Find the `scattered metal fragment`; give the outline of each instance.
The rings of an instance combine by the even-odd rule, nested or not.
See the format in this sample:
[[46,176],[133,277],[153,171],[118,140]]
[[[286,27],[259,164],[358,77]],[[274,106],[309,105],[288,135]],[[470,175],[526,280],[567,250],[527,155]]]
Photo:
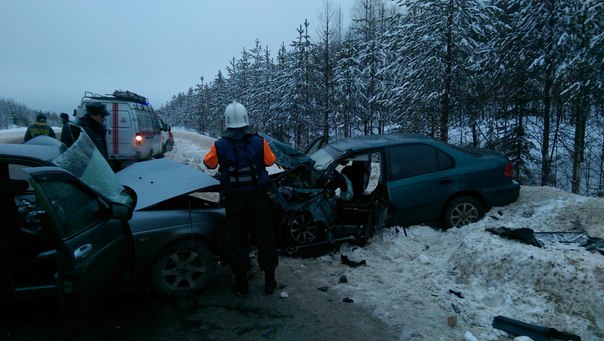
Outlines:
[[455,291],[451,289],[448,292],[451,294],[453,294],[458,297],[463,299],[464,298],[463,294],[459,291]]
[[366,261],[364,260],[362,260],[358,262],[350,260],[346,255],[341,255],[340,258],[341,258],[341,262],[342,264],[350,266],[354,268],[364,265],[366,265]]
[[507,332],[515,336],[527,336],[536,341],[563,340],[581,341],[581,338],[577,335],[566,332],[562,332],[552,328],[540,326],[501,316],[496,316],[493,321],[492,325],[493,327]]
[[485,230],[488,232],[499,235],[506,238],[511,239],[519,240],[527,244],[532,245],[539,247],[543,247],[543,243],[536,239],[533,230],[529,228],[514,228],[500,227],[498,228],[486,228]]
[[238,335],[242,335],[243,334],[251,331],[258,327],[260,325],[260,321],[255,321],[255,322],[249,325],[248,326],[241,329],[237,332]]
[[262,338],[263,337],[267,337],[274,332],[275,332],[275,326],[273,325],[269,325],[266,329],[266,330],[261,333]]

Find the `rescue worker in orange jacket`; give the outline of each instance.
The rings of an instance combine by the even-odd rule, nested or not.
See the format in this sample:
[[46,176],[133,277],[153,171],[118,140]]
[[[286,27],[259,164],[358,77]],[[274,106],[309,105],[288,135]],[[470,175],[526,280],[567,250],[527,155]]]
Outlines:
[[278,264],[278,257],[274,231],[272,226],[271,205],[266,191],[269,184],[269,178],[266,167],[274,164],[276,158],[266,140],[251,131],[249,124],[249,118],[245,107],[241,103],[233,102],[227,106],[224,113],[226,128],[221,139],[216,141],[204,158],[204,163],[208,168],[213,169],[219,166],[220,178],[225,205],[226,219],[227,244],[231,253],[231,266],[235,276],[236,283],[234,292],[241,297],[248,297],[249,293],[247,274],[251,267],[249,260],[249,228],[251,227],[258,246],[258,263],[265,276],[265,294],[272,294],[276,288],[275,270]]

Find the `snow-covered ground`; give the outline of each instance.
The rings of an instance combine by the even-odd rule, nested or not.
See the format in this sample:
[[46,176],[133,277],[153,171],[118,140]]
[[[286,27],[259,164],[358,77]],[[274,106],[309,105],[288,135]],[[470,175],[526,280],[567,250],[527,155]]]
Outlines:
[[[398,332],[400,340],[485,340],[509,340],[506,333],[492,327],[493,318],[499,315],[576,334],[584,340],[604,340],[604,256],[596,250],[589,251],[577,244],[549,243],[540,248],[486,232],[486,228],[530,228],[538,232],[581,232],[593,237],[604,238],[604,199],[578,196],[549,187],[522,186],[519,201],[504,207],[495,207],[479,222],[446,232],[427,226],[410,226],[405,232],[399,227],[387,228],[376,234],[364,248],[343,244],[338,253],[308,259],[282,258],[280,263],[296,270],[301,283],[290,283],[286,289],[288,296],[308,294],[308,287],[327,287],[367,309]],[[174,128],[175,149],[166,156],[205,171],[202,160],[214,139]],[[353,261],[365,261],[366,265],[353,268],[341,263],[340,255],[345,255]],[[340,282],[343,275],[347,277],[347,282]]]
[[[588,251],[577,244],[549,243],[542,248],[503,238],[485,231],[488,227],[529,228],[539,232],[584,232],[592,237],[604,238],[604,199],[578,196],[549,187],[522,187],[519,200],[507,206],[493,208],[486,217],[477,223],[444,232],[428,226],[412,226],[407,229],[407,237],[401,227],[388,228],[377,234],[365,248],[343,244],[339,253],[311,259],[284,259],[280,261],[299,263],[300,277],[309,280],[316,287],[332,286],[342,295],[368,308],[378,317],[400,332],[400,340],[463,340],[467,332],[480,340],[503,340],[507,334],[491,326],[494,317],[500,315],[577,334],[584,340],[604,340],[604,256],[596,251]],[[194,133],[175,131],[175,149],[167,156],[205,171],[202,159],[214,140]],[[354,268],[343,265],[340,260],[341,253],[356,261],[366,260],[367,265]],[[448,318],[454,316],[457,321],[455,328],[448,325]],[[296,294],[296,287],[288,288],[288,295]],[[342,275],[346,275],[347,283],[338,283]]]

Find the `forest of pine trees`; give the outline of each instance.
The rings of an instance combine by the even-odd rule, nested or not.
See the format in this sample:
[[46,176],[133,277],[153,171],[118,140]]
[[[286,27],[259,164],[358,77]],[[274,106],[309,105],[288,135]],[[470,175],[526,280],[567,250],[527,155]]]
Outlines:
[[257,40],[251,49],[243,48],[239,57],[228,61],[225,74],[219,71],[211,82],[200,77],[200,83],[173,97],[160,111],[172,125],[192,128],[200,133],[216,137],[221,135],[223,109],[233,100],[243,103],[249,111],[255,128],[295,147],[301,147],[317,136],[326,136],[332,140],[367,134],[398,132],[425,134],[458,145],[484,147],[505,152],[515,164],[518,178],[522,184],[556,186],[575,193],[602,196],[604,189],[604,1],[594,0],[356,0],[350,25],[344,27],[341,12],[328,1],[323,3],[317,23],[304,22],[292,30],[292,41],[273,54]]

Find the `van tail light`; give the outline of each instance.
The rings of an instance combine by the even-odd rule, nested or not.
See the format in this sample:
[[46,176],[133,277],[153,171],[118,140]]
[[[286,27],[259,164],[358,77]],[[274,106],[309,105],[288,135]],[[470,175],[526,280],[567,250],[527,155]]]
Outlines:
[[513,167],[512,163],[508,161],[505,167],[504,174],[505,177],[513,177]]
[[140,145],[143,139],[142,135],[140,133],[136,133],[135,140],[137,145]]

